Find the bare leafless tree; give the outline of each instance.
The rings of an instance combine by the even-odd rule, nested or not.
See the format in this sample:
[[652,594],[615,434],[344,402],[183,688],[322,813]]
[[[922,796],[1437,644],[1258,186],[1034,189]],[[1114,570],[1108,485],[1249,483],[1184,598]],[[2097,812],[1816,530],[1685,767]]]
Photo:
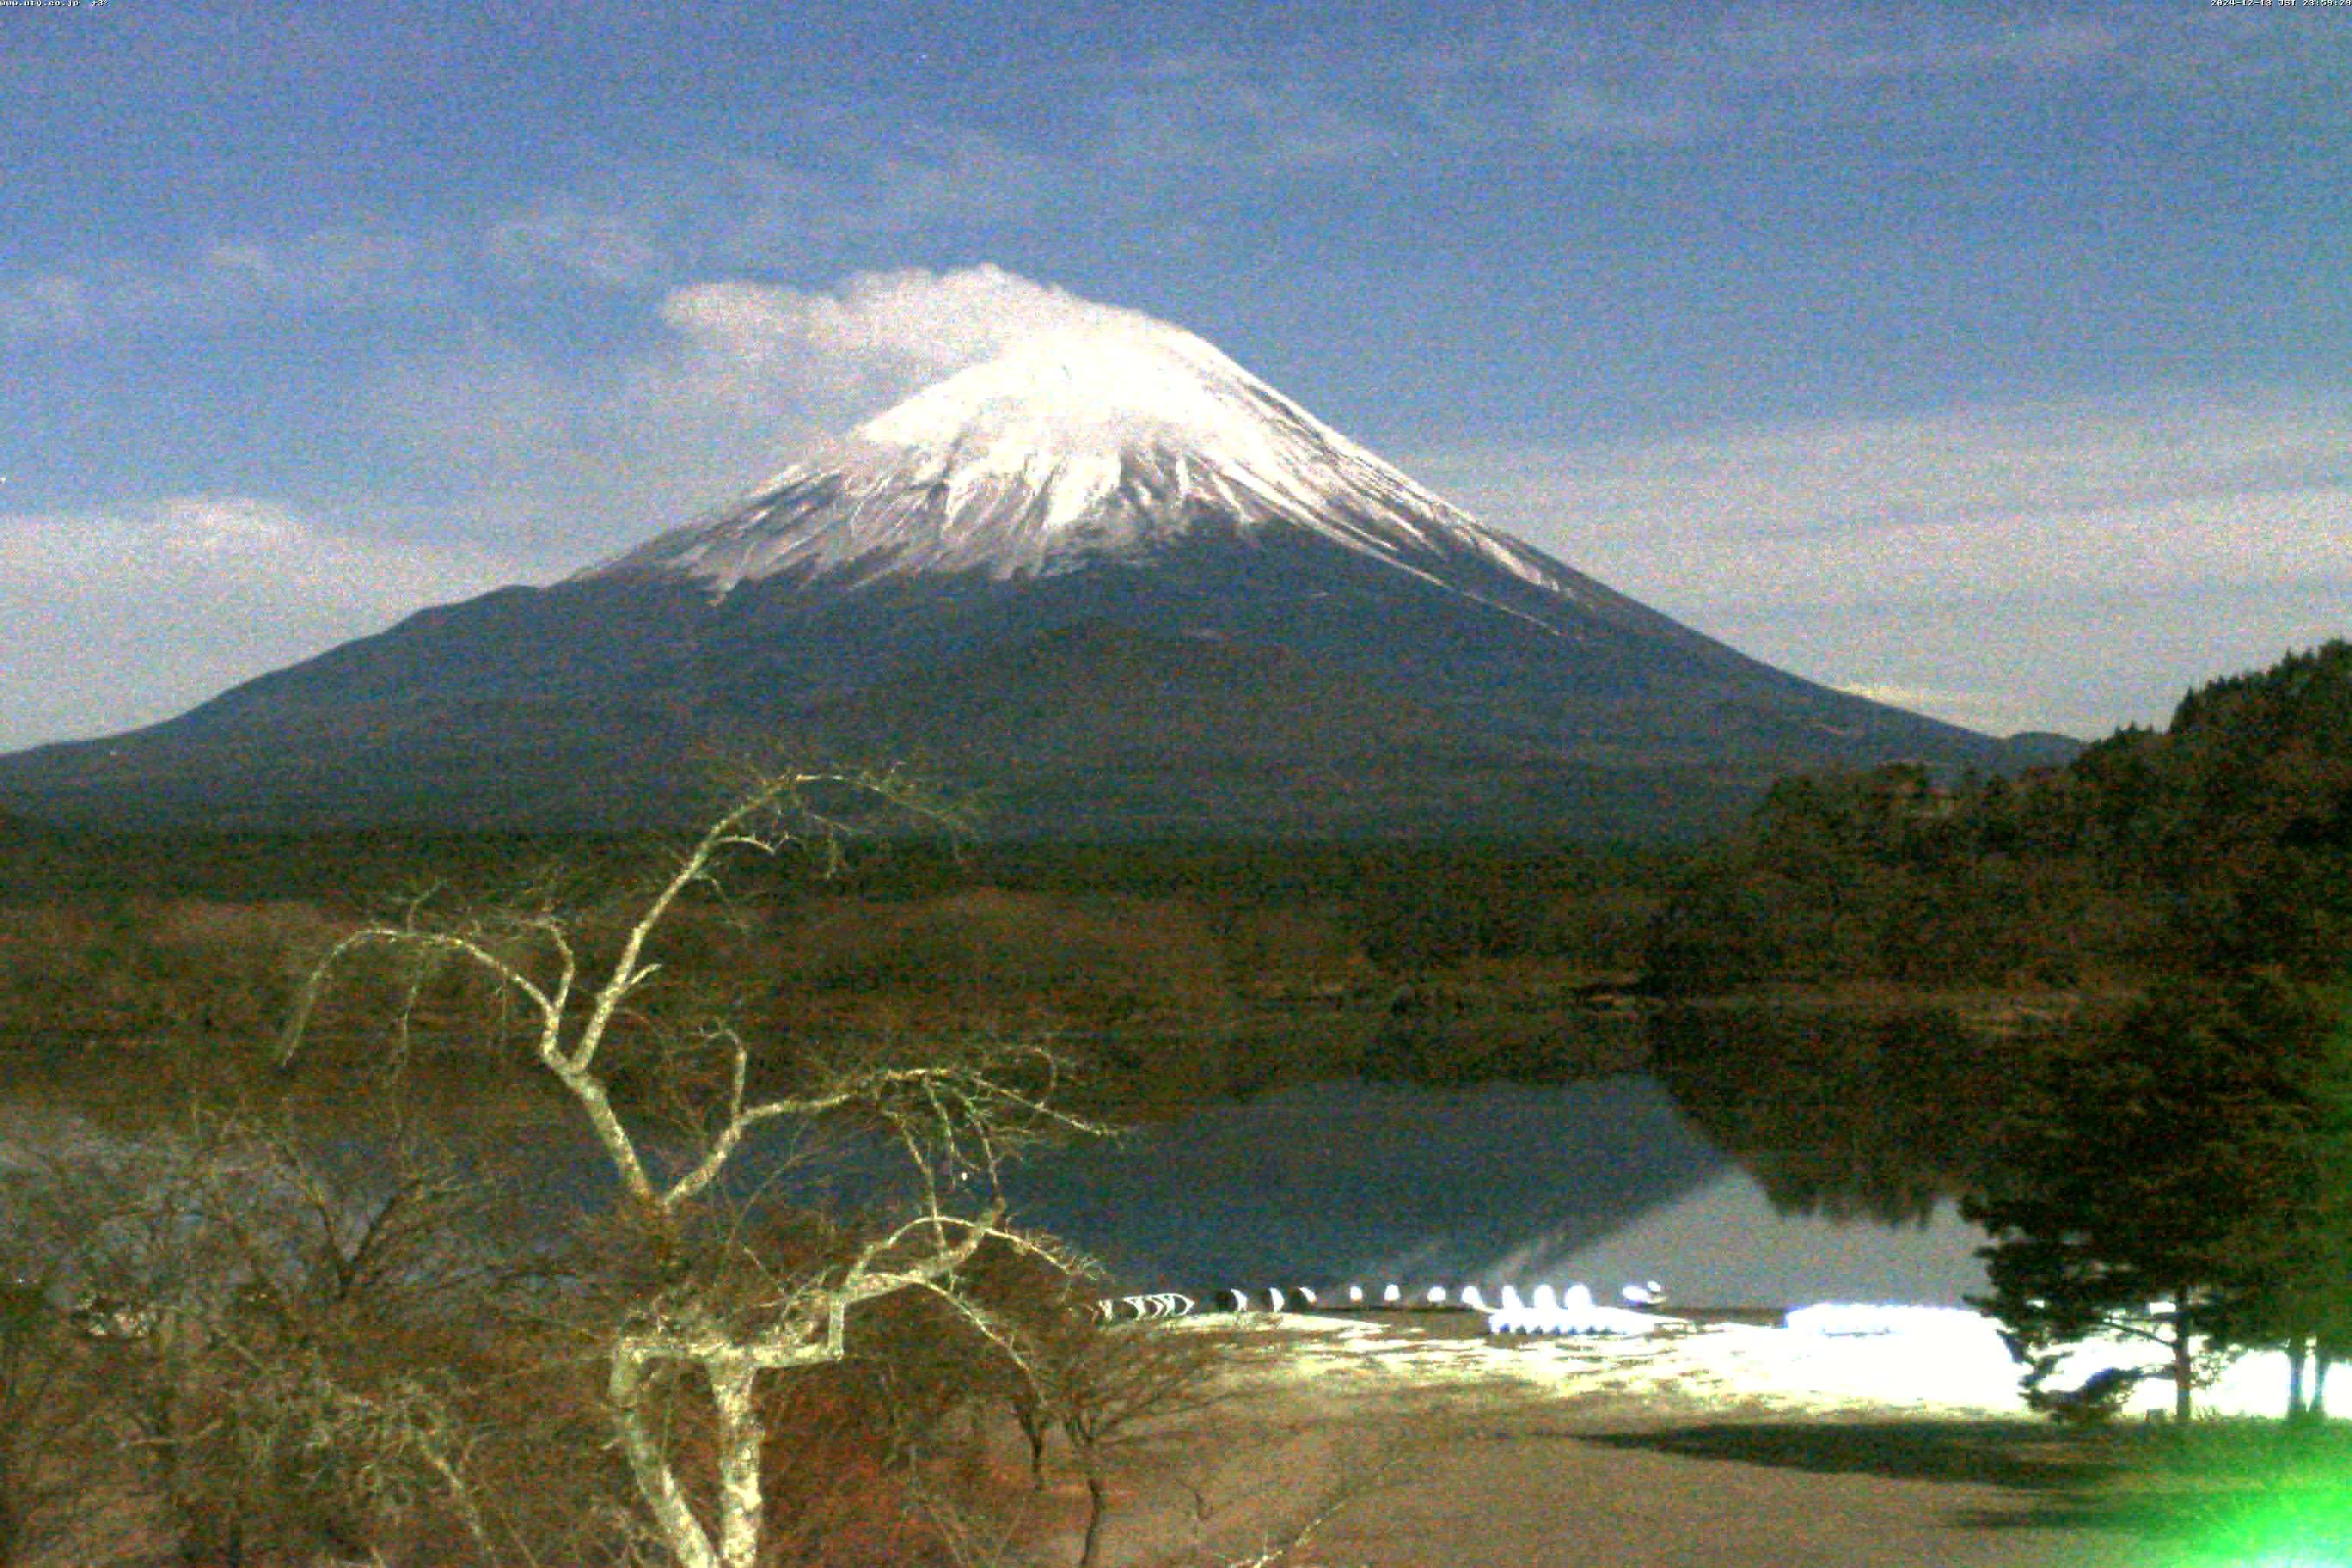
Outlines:
[[95,1137],[55,1152],[16,1184],[10,1219],[54,1271],[48,1290],[61,1353],[83,1373],[81,1406],[97,1429],[69,1467],[87,1494],[115,1484],[152,1499],[185,1554],[217,1556],[365,1538],[372,1545],[452,1522],[486,1563],[501,1560],[467,1469],[478,1426],[465,1414],[461,1376],[415,1347],[458,1338],[442,1330],[476,1320],[498,1257],[495,1235],[480,1224],[487,1189],[394,1137],[342,1170],[289,1129],[249,1115],[200,1110],[130,1143]]
[[1181,1417],[1197,1414],[1218,1397],[1213,1379],[1227,1361],[1228,1342],[1215,1331],[1150,1322],[1109,1322],[1089,1314],[1066,1321],[1035,1352],[1048,1409],[1063,1431],[1086,1484],[1089,1507],[1079,1556],[1079,1568],[1096,1568],[1108,1511],[1110,1478],[1122,1448]]
[[[762,1380],[843,1359],[852,1318],[868,1304],[903,1291],[927,1292],[1018,1355],[991,1310],[961,1285],[960,1271],[989,1243],[1044,1253],[1045,1245],[1008,1226],[998,1179],[1004,1159],[1037,1136],[1096,1131],[1054,1105],[1055,1062],[1044,1050],[992,1043],[834,1067],[788,1093],[753,1093],[749,1044],[722,1024],[705,1022],[699,1042],[720,1070],[701,1079],[703,1100],[681,1148],[656,1138],[614,1093],[611,1045],[626,1020],[643,1024],[657,1004],[662,963],[651,954],[662,928],[692,892],[719,889],[721,870],[742,858],[810,847],[833,858],[845,823],[832,804],[845,799],[927,810],[918,792],[898,775],[788,769],[755,774],[635,904],[609,958],[593,954],[577,915],[550,900],[487,915],[442,920],[420,904],[397,922],[369,925],[341,937],[313,969],[281,1041],[285,1060],[299,1052],[313,1007],[342,959],[374,946],[456,962],[485,973],[522,1016],[530,1057],[567,1093],[618,1182],[625,1212],[654,1256],[631,1300],[608,1324],[600,1352],[621,1450],[666,1548],[685,1568],[753,1568],[764,1541],[762,1454],[771,1452]],[[761,1257],[749,1228],[726,1223],[726,1176],[757,1131],[846,1121],[887,1137],[906,1156],[912,1191],[885,1220],[798,1259]],[[697,1448],[675,1441],[664,1416],[681,1374],[707,1395],[715,1431],[705,1474],[692,1474]]]

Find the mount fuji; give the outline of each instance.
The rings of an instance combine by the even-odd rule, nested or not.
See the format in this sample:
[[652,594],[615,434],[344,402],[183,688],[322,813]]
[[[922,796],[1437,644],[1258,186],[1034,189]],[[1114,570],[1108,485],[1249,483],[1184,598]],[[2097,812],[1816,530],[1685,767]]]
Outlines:
[[1108,311],[1068,329],[1038,333],[933,385],[765,482],[740,502],[545,588],[517,587],[419,613],[389,630],[245,684],[150,730],[0,757],[0,802],[52,820],[226,826],[624,826],[677,816],[695,798],[694,750],[758,737],[829,753],[909,758],[991,795],[1008,831],[1311,833],[1480,828],[1632,835],[1711,826],[1783,770],[1898,761],[1997,771],[2050,758],[2048,745],[1997,740],[1818,686],[1751,659],[1467,517],[1187,331]]
[[1565,593],[1570,576],[1528,547],[1486,529],[1330,428],[1195,336],[1171,328],[1137,324],[1045,334],[939,384],[861,426],[832,450],[779,475],[729,516],[678,530],[584,575],[671,573],[703,579],[718,593],[791,572],[856,582],[883,574],[945,575],[971,570],[996,580],[1057,574],[1093,563],[1143,563],[1202,530],[1254,536],[1286,529],[1347,549],[1444,588],[1449,558],[1475,553],[1527,583]]

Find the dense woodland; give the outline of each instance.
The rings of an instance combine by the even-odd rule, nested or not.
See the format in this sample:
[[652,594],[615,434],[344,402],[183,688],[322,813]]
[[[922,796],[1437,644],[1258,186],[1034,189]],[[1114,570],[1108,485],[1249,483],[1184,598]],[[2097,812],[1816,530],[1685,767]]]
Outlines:
[[[1622,1043],[1595,1044],[1575,1016],[1584,994],[1635,983],[1649,927],[1682,868],[1672,853],[1503,843],[1012,845],[907,837],[851,845],[838,864],[796,857],[740,869],[724,903],[681,913],[666,938],[666,957],[680,987],[728,992],[749,1026],[777,1043],[947,1029],[1045,1035],[1099,1068],[1094,1090],[1108,1108],[1145,1113],[1304,1078],[1375,1070],[1393,1076],[1476,1077],[1496,1067],[1543,1074],[1630,1065]],[[445,910],[553,897],[591,910],[625,900],[648,849],[633,840],[408,837],[150,838],[48,834],[19,824],[0,851],[9,918],[0,927],[0,1050],[59,1063],[138,1053],[226,1059],[278,1027],[306,963],[342,929],[421,899]],[[481,999],[455,976],[429,990],[417,1017],[419,1044],[462,1061],[482,1028]],[[364,1033],[382,994],[345,1008],[341,1024]]]
[[2155,976],[2256,963],[2282,963],[2304,977],[2334,969],[2352,935],[2352,884],[2343,877],[2352,784],[2352,647],[2340,642],[2189,693],[2164,731],[2127,729],[2089,748],[2065,767],[1946,785],[1912,768],[1782,781],[1736,837],[1706,851],[1658,929],[1648,956],[1653,978],[1672,989],[1884,980],[1911,985],[2135,988]]

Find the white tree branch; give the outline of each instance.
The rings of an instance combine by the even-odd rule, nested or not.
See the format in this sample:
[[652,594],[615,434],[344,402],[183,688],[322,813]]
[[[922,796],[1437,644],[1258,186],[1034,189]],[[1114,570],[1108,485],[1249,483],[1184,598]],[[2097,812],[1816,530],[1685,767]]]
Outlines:
[[[311,971],[280,1044],[284,1060],[297,1054],[327,979],[347,956],[369,944],[457,958],[487,973],[504,997],[521,997],[539,1020],[531,1052],[579,1106],[628,1199],[667,1249],[689,1237],[688,1208],[712,1194],[752,1133],[769,1122],[857,1113],[877,1117],[905,1148],[921,1184],[916,1211],[840,1261],[758,1300],[742,1299],[743,1265],[760,1266],[730,1239],[731,1257],[709,1272],[670,1276],[606,1340],[607,1389],[624,1456],[656,1525],[683,1568],[753,1568],[761,1546],[765,1428],[757,1391],[761,1375],[842,1360],[854,1310],[898,1291],[923,1291],[947,1303],[1023,1363],[1016,1338],[961,1290],[957,1275],[992,1238],[1036,1252],[1040,1246],[1006,1229],[995,1181],[1003,1149],[1047,1131],[1100,1131],[1049,1103],[1055,1064],[1042,1051],[982,1050],[953,1063],[844,1071],[812,1093],[747,1101],[748,1053],[740,1038],[725,1037],[731,1057],[723,1101],[685,1171],[657,1186],[597,1064],[617,1019],[661,970],[647,950],[683,897],[698,883],[716,887],[719,862],[734,854],[774,855],[791,844],[815,841],[835,865],[843,824],[812,808],[806,792],[835,784],[919,812],[913,792],[895,775],[787,770],[759,777],[681,853],[623,933],[617,953],[593,983],[583,974],[574,923],[547,906],[499,921],[430,926],[420,900],[403,924],[366,926],[338,940]],[[700,1378],[718,1422],[713,1489],[688,1487],[665,1423],[670,1369]],[[988,1203],[979,1215],[951,1213],[959,1180],[968,1173],[986,1177]],[[1043,1068],[1048,1091],[1029,1093],[1005,1081],[1013,1065]],[[697,1494],[715,1499],[717,1534],[694,1506]],[[354,1268],[371,1265],[364,1237],[349,1259]]]

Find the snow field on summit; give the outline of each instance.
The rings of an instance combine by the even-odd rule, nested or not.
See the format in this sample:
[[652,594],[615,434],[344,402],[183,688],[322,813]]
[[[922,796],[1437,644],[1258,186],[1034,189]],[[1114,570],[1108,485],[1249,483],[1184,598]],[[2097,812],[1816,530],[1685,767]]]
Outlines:
[[860,581],[891,574],[981,571],[993,578],[1046,574],[1108,559],[1136,559],[1211,519],[1247,531],[1274,525],[1301,529],[1442,586],[1448,552],[1466,551],[1534,588],[1572,598],[1569,578],[1530,547],[1489,530],[1320,421],[1193,334],[1139,317],[1107,315],[1100,322],[1041,334],[935,384],[771,479],[728,514],[671,531],[583,575],[680,574],[707,580],[722,595],[741,583],[801,569],[820,574],[853,569]]

